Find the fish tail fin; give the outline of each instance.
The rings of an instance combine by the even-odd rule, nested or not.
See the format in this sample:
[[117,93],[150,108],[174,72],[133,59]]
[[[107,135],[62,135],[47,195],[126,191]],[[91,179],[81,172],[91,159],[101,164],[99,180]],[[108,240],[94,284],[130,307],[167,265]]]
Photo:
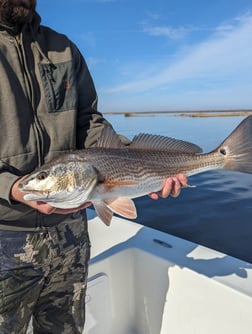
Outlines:
[[223,168],[225,169],[238,171],[246,173],[252,173],[252,116],[249,116],[243,120],[233,131],[223,142],[217,149],[219,153],[225,156],[225,162]]

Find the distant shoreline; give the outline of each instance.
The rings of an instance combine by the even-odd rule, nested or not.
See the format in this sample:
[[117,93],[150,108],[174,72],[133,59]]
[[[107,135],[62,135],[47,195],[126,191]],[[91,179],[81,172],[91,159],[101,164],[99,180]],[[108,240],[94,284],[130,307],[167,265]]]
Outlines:
[[252,115],[252,109],[247,109],[249,110],[208,110],[192,111],[194,110],[188,111],[150,111],[128,112],[103,112],[104,115],[123,115],[126,117],[133,117],[150,116],[161,115],[159,114],[165,115],[187,117],[226,117],[243,116],[247,116]]

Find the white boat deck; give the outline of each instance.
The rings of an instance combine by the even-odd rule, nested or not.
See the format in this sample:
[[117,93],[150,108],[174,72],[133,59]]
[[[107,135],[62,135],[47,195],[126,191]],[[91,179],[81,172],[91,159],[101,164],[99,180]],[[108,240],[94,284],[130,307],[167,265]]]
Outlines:
[[200,334],[235,334],[239,333],[252,334],[252,265],[218,252],[155,230],[118,218],[114,218],[109,228],[99,221],[98,217],[92,217],[93,212],[88,209],[90,218],[89,229],[92,247],[87,296],[87,313],[84,334]]

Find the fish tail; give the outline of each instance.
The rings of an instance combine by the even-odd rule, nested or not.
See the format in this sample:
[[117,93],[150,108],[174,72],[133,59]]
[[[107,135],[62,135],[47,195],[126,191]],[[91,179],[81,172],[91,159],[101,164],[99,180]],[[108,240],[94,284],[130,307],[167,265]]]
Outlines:
[[224,158],[224,164],[223,168],[225,169],[238,171],[246,173],[252,173],[252,116],[249,116],[243,120],[237,127],[223,142],[218,148],[217,150]]

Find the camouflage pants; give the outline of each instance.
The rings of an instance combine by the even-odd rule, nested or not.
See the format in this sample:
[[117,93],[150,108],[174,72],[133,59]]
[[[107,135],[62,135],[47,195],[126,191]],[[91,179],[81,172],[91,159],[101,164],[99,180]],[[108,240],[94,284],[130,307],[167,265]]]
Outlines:
[[44,232],[30,232],[0,231],[0,334],[25,334],[32,315],[34,334],[67,334],[82,333],[85,317],[85,298],[87,271],[90,248],[86,221],[80,218],[61,223],[54,227],[47,228]]

